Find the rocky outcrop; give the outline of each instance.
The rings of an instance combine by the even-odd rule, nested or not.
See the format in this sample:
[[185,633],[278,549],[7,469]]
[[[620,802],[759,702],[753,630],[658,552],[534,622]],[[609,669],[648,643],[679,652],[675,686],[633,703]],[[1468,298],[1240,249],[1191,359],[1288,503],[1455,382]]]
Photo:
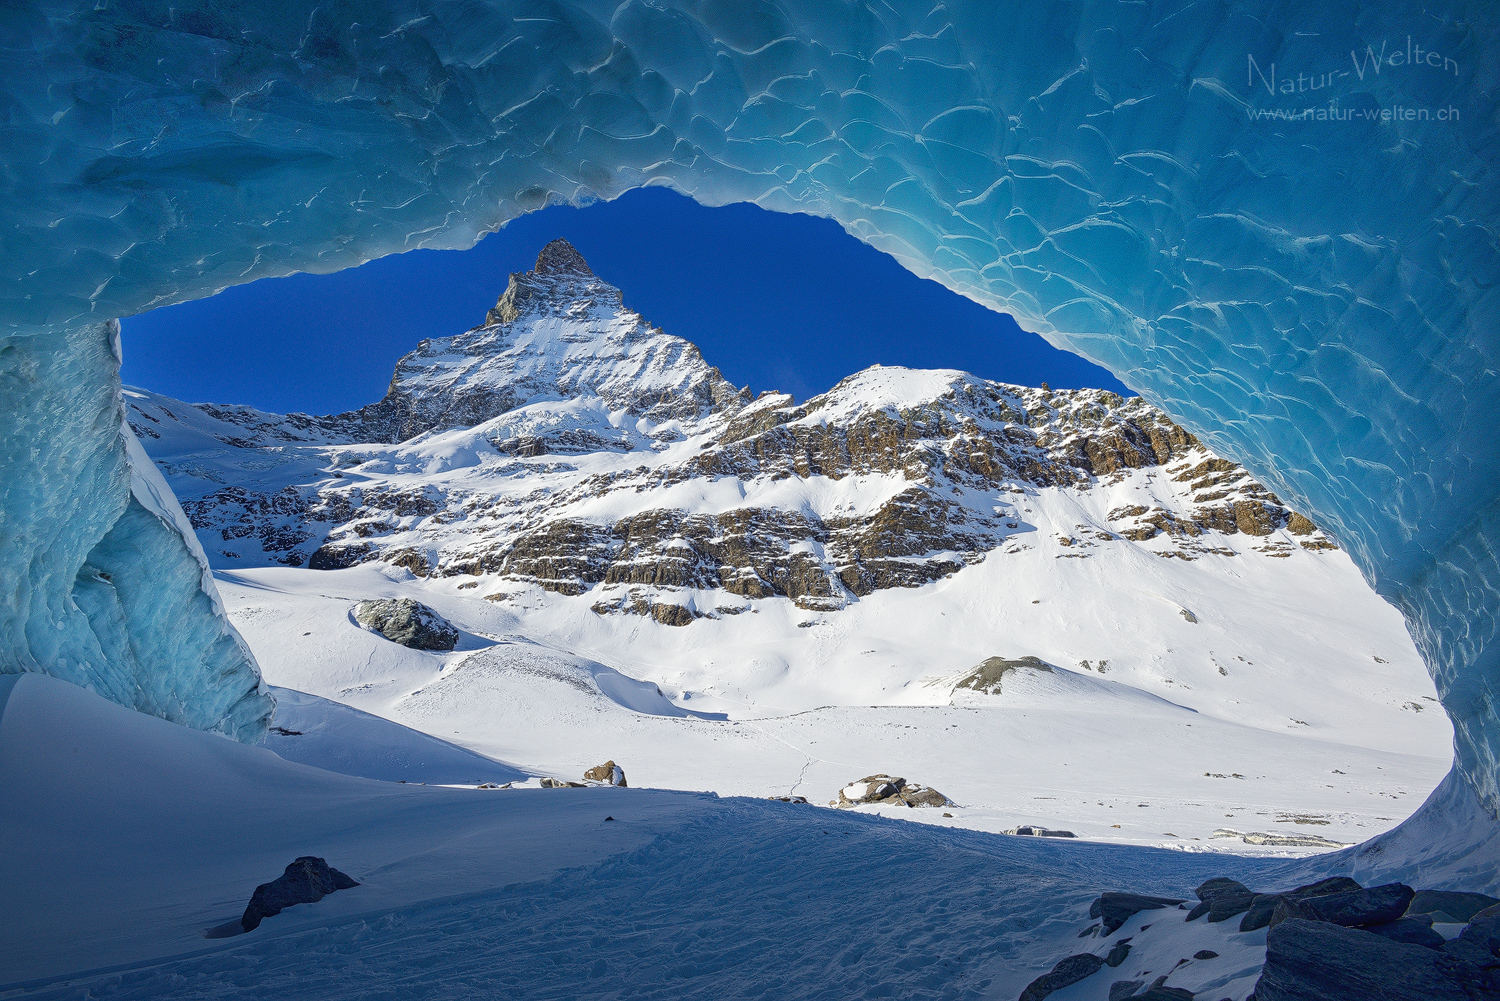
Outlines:
[[1315,847],[1331,849],[1347,847],[1344,843],[1309,834],[1287,834],[1276,832],[1242,832],[1234,829],[1220,828],[1213,831],[1212,838],[1239,838],[1245,843],[1259,846],[1280,847]]
[[908,783],[905,778],[881,774],[868,776],[841,789],[836,799],[828,805],[842,809],[849,809],[863,805],[882,805],[915,808],[941,807],[954,805],[945,796],[936,790],[916,783]]
[[1026,656],[1018,659],[1010,660],[998,657],[990,657],[956,683],[955,689],[967,689],[983,694],[998,695],[1002,693],[1002,679],[1006,673],[1023,669],[1052,673],[1053,667],[1035,656]]
[[583,777],[585,781],[620,787],[626,787],[627,783],[624,771],[612,759],[585,771]]
[[1398,883],[1370,888],[1360,888],[1341,892],[1298,895],[1294,892],[1277,902],[1268,925],[1274,928],[1284,920],[1297,919],[1325,922],[1350,927],[1387,924],[1402,917],[1415,893],[1410,887]]
[[449,651],[455,648],[459,635],[457,628],[428,606],[409,598],[375,599],[358,602],[354,607],[353,615],[361,626],[393,642],[413,649],[436,651]]
[[1032,981],[1021,993],[1018,1001],[1041,1001],[1053,993],[1087,978],[1097,972],[1104,964],[1104,959],[1094,955],[1085,953],[1068,957],[1058,962],[1051,971]]
[[541,788],[584,788],[588,787],[588,783],[565,780],[548,777],[542,777],[539,781]]
[[1001,832],[1009,835],[1058,838],[1072,839],[1077,837],[1073,831],[1050,829],[1035,825],[1021,825]]
[[1143,910],[1150,910],[1176,906],[1183,901],[1179,898],[1168,898],[1116,892],[1105,892],[1091,904],[1089,916],[1101,920],[1102,935],[1110,935],[1133,915]]
[[273,916],[296,904],[317,902],[328,894],[360,885],[357,881],[336,869],[331,868],[323,858],[305,856],[295,859],[276,880],[257,886],[241,919],[241,926],[245,932],[253,931],[265,918]]
[[1265,966],[1255,989],[1256,1001],[1367,1001],[1373,997],[1388,1001],[1465,1001],[1498,996],[1492,972],[1436,949],[1394,941],[1367,931],[1314,920],[1292,919],[1275,926],[1268,934]]
[[[1366,888],[1347,876],[1334,876],[1287,891],[1260,894],[1233,878],[1219,877],[1205,881],[1194,890],[1199,902],[1185,915],[1186,928],[1179,922],[1180,910],[1172,915],[1146,914],[1117,940],[1098,942],[1092,953],[1070,956],[1027,987],[1021,998],[1038,998],[1098,975],[1082,996],[1105,996],[1106,967],[1130,969],[1136,979],[1114,979],[1106,989],[1111,1001],[1180,1001],[1218,997],[1223,990],[1199,993],[1167,984],[1168,978],[1220,957],[1215,949],[1194,948],[1192,924],[1207,915],[1210,923],[1244,916],[1240,933],[1269,927],[1264,966],[1250,996],[1257,1001],[1364,1001],[1368,999],[1483,1001],[1500,998],[1500,903],[1473,912],[1459,936],[1450,939],[1433,928],[1433,914],[1444,904],[1462,912],[1491,898],[1478,894],[1434,890],[1416,893],[1401,883]],[[1109,939],[1136,915],[1181,905],[1176,899],[1108,891],[1094,901],[1089,914],[1100,923],[1083,929],[1078,938]],[[1185,956],[1147,984],[1144,956],[1162,957],[1164,943],[1169,955]],[[1230,970],[1204,970],[1194,978],[1201,984],[1207,976],[1221,984],[1253,974],[1237,956],[1232,977],[1218,979]],[[1225,942],[1225,932],[1201,925],[1204,944]]]

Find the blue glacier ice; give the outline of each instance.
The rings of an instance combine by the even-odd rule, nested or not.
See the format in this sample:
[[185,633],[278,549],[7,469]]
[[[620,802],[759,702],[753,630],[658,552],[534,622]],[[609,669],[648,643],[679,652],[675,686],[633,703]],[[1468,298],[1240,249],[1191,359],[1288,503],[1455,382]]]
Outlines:
[[[268,275],[334,270],[414,247],[459,247],[548,201],[583,201],[666,183],[709,205],[748,200],[771,209],[825,214],[904,263],[1104,365],[1328,528],[1407,619],[1456,727],[1456,774],[1432,800],[1437,812],[1500,809],[1499,446],[1493,427],[1500,405],[1500,10],[1488,0],[1236,4],[1168,0],[945,4],[832,0],[500,0],[23,2],[0,16],[4,347],[0,349],[0,475],[6,485],[0,582],[15,599],[0,620],[0,670],[75,671],[91,641],[118,651],[141,628],[128,613],[106,628],[84,566],[128,496],[113,423],[100,417],[119,384],[85,331],[105,321]],[[200,655],[166,668],[187,690],[212,691],[226,665],[205,624]],[[220,721],[255,716],[249,665],[229,673]],[[189,560],[164,538],[154,560],[119,567],[123,577]],[[207,585],[179,622],[216,616]],[[91,683],[125,695],[124,676],[103,670]],[[29,423],[44,398],[53,417]]]
[[7,599],[0,606],[0,672],[41,671],[78,684],[123,705],[195,727],[243,739],[260,739],[273,706],[250,652],[223,614],[205,555],[174,496],[129,429],[118,393],[119,324],[113,321],[0,339],[0,407],[6,418],[0,441],[4,504],[0,509],[0,575]]

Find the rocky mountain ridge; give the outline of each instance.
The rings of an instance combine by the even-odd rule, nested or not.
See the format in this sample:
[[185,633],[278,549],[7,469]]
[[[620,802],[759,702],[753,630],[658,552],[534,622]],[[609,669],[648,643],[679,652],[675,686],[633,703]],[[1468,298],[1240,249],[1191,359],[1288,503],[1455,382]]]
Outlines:
[[[514,275],[484,324],[456,337],[427,340],[400,361],[385,399],[356,412],[320,418],[263,414],[248,408],[185,404],[131,390],[132,426],[169,477],[212,558],[227,566],[264,561],[326,569],[379,560],[424,576],[491,579],[495,601],[525,586],[587,599],[598,614],[635,613],[671,626],[751,610],[756,600],[782,598],[812,612],[834,611],[877,591],[929,584],[982,561],[1045,544],[1060,558],[1086,559],[1102,546],[1141,546],[1164,558],[1254,554],[1288,559],[1336,547],[1234,463],[1218,458],[1149,403],[1100,390],[1033,389],[992,382],[964,373],[875,366],[800,404],[787,395],[736,389],[689,343],[650,326],[562,240],[544,247],[534,271]],[[1034,518],[1033,501],[1040,494],[1110,499],[1065,524]]]

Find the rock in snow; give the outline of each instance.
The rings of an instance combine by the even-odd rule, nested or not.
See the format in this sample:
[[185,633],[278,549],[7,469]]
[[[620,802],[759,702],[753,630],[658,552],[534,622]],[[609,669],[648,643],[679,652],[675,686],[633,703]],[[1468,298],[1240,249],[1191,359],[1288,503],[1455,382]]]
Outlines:
[[1034,825],[1023,825],[1003,831],[1002,833],[1017,836],[1028,836],[1062,838],[1075,838],[1077,834],[1066,830],[1056,830]]
[[1034,656],[1028,656],[1013,660],[997,657],[990,657],[955,684],[955,689],[968,689],[985,694],[993,694],[997,695],[1002,693],[1002,678],[1006,673],[1022,668],[1048,672],[1053,670],[1052,666]]
[[1240,932],[1247,932],[1266,927],[1272,922],[1277,907],[1284,901],[1305,899],[1331,894],[1340,894],[1359,891],[1363,888],[1355,881],[1347,877],[1332,877],[1283,893],[1255,894],[1239,927]]
[[904,778],[881,774],[868,776],[841,789],[836,800],[830,802],[831,806],[848,809],[861,805],[899,805],[909,807],[938,807],[955,805],[937,790],[915,783],[909,783]]
[[[1289,919],[1269,931],[1265,967],[1255,990],[1256,1001],[1365,1001],[1376,998],[1386,1001],[1472,1001],[1476,998],[1500,996],[1491,989],[1484,992],[1485,974],[1478,966],[1452,958],[1440,950],[1398,942],[1365,931],[1321,921]],[[1465,983],[1477,988],[1473,994],[1465,990]]]
[[1270,919],[1270,926],[1274,928],[1283,921],[1294,918],[1326,922],[1350,927],[1379,924],[1395,921],[1404,914],[1415,892],[1403,884],[1395,883],[1372,888],[1298,897],[1289,895],[1277,904]]
[[1194,892],[1201,902],[1191,909],[1186,920],[1191,921],[1207,913],[1211,922],[1222,921],[1247,909],[1256,895],[1242,884],[1232,879],[1220,877],[1203,882]]
[[626,787],[627,783],[624,771],[613,760],[609,760],[584,772],[583,778],[588,781],[601,783],[612,786]]
[[257,887],[241,919],[243,930],[248,933],[258,927],[264,918],[276,915],[286,908],[301,903],[312,903],[335,891],[360,885],[357,881],[336,869],[331,868],[322,857],[303,856],[288,865],[281,877]]
[[1415,893],[1406,914],[1431,914],[1440,912],[1458,922],[1467,922],[1482,910],[1500,904],[1500,900],[1484,894],[1444,891],[1425,890]]
[[1058,962],[1050,972],[1032,981],[1021,993],[1019,1001],[1041,1001],[1053,993],[1089,977],[1099,970],[1104,964],[1104,960],[1097,956],[1085,953],[1068,957]]
[[1142,910],[1170,907],[1182,903],[1182,899],[1146,896],[1136,894],[1113,892],[1105,892],[1091,904],[1090,917],[1102,919],[1102,933],[1107,936],[1113,933],[1132,915]]
[[428,606],[409,598],[365,600],[355,605],[353,614],[359,624],[391,641],[413,649],[437,651],[449,651],[455,648],[459,635],[458,630],[444,618]]

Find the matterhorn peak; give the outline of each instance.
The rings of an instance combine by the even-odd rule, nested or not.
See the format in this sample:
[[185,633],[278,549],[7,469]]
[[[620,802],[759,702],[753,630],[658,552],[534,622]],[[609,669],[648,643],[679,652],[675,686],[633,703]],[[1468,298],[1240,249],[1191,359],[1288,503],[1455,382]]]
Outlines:
[[621,306],[619,290],[598,278],[592,271],[582,256],[567,240],[558,237],[542,247],[532,271],[511,274],[507,288],[485,318],[485,326],[511,323],[524,313],[589,300],[595,303],[613,307]]
[[533,273],[539,275],[559,275],[568,274],[593,277],[593,273],[582,256],[566,239],[557,238],[547,244],[540,252],[537,258]]

